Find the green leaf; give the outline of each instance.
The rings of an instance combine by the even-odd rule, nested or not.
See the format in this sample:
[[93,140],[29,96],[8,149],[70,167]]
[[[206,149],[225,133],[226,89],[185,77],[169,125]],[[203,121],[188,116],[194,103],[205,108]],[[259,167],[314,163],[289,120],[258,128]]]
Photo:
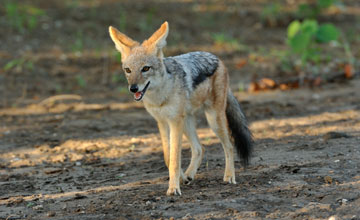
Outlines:
[[30,208],[36,205],[36,203],[32,202],[28,202],[26,206],[28,208]]
[[28,18],[27,23],[30,30],[33,30],[37,25],[37,18],[34,16],[32,16]]
[[308,19],[304,21],[303,22],[301,26],[301,31],[305,33],[307,33],[311,35],[315,34],[317,32],[318,28],[318,22],[316,20],[310,19]]
[[19,64],[19,60],[15,59],[13,60],[12,60],[7,63],[6,64],[3,68],[5,71],[9,70],[13,68],[17,65]]
[[17,3],[11,2],[7,2],[5,5],[6,14],[11,17],[15,17],[18,13],[18,7]]
[[308,49],[307,54],[307,59],[308,59],[316,63],[319,63],[321,60],[321,48],[315,47],[316,48],[312,48]]
[[301,24],[298,20],[295,20],[291,22],[288,27],[287,31],[288,39],[293,38],[296,34],[300,30]]
[[339,30],[332,24],[325,24],[320,26],[316,34],[316,40],[321,43],[327,43],[331,41],[337,40],[339,36]]
[[310,34],[306,32],[301,32],[297,34],[292,38],[290,39],[289,43],[293,52],[297,53],[301,53],[306,50],[309,46],[311,42],[311,34]]
[[334,4],[335,1],[333,0],[318,0],[317,3],[318,6],[323,9],[330,7],[333,3]]

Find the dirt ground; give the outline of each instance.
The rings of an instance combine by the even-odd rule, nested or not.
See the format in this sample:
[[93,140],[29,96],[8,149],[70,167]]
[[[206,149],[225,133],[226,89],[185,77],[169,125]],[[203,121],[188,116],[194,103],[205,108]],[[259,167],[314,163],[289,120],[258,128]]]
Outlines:
[[[0,69],[0,219],[202,219],[330,219],[360,219],[360,79],[356,79],[287,91],[278,90],[254,93],[239,91],[239,87],[245,86],[255,77],[284,77],[286,73],[279,71],[270,56],[258,56],[263,52],[283,49],[286,26],[268,27],[260,22],[260,9],[267,1],[229,1],[228,7],[220,7],[221,1],[204,4],[191,1],[77,1],[75,6],[69,1],[25,1],[45,10],[47,16],[41,17],[38,31],[19,33],[1,19],[0,61],[1,67],[13,59],[24,59],[24,63],[8,70]],[[166,54],[172,55],[193,50],[208,50],[221,57],[229,69],[232,87],[250,122],[255,141],[255,151],[247,170],[236,160],[237,185],[223,184],[224,158],[222,148],[218,140],[208,127],[204,115],[199,112],[198,133],[205,148],[205,156],[195,180],[189,185],[181,185],[182,196],[166,196],[168,172],[163,161],[161,143],[156,124],[140,103],[134,102],[126,90],[126,83],[120,73],[120,64],[115,58],[113,45],[107,34],[108,25],[123,26],[136,40],[148,36],[164,19],[169,21],[171,30]],[[353,9],[341,15],[320,18],[337,23],[345,32],[359,27],[358,18],[351,13],[359,8],[358,1],[345,1],[345,6]],[[224,32],[248,47],[244,50],[214,41],[212,33]],[[184,137],[182,162],[184,168],[191,162],[189,144]],[[354,56],[359,56],[360,37],[351,41]],[[238,64],[243,60],[250,60],[254,55],[258,58],[240,68]],[[126,24],[119,22],[119,10],[126,16]]]
[[[206,150],[204,161],[193,184],[182,186],[183,195],[179,197],[166,197],[168,173],[163,161],[159,137],[154,120],[139,105],[114,103],[98,104],[79,103],[57,104],[47,108],[41,105],[31,106],[18,109],[3,109],[0,113],[3,122],[2,129],[0,208],[0,218],[5,219],[88,219],[155,219],[159,218],[212,219],[237,219],[241,218],[258,219],[269,218],[324,219],[334,215],[344,219],[358,219],[360,215],[360,178],[359,174],[360,158],[360,97],[356,94],[360,85],[360,80],[342,86],[332,85],[316,91],[305,89],[285,93],[271,92],[254,95],[242,95],[245,111],[252,122],[251,126],[256,142],[254,157],[250,166],[245,170],[237,163],[237,186],[222,183],[224,156],[218,140],[206,126],[204,117],[199,117],[199,134]],[[188,143],[184,142],[183,163],[188,165],[190,155]]]

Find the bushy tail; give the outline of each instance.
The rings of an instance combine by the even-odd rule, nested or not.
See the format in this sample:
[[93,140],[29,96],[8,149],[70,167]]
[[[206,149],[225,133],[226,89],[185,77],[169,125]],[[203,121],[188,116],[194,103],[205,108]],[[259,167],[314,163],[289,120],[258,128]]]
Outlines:
[[233,142],[239,156],[243,162],[244,166],[248,165],[252,150],[253,141],[251,131],[249,130],[245,116],[242,111],[239,103],[230,90],[227,96],[227,100],[226,115],[230,132],[232,137]]

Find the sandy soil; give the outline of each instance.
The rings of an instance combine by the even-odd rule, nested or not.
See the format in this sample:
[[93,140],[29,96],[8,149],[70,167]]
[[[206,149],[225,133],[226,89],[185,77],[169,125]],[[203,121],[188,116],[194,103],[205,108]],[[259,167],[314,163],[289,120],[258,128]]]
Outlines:
[[[138,104],[124,103],[89,104],[85,102],[55,103],[51,106],[33,105],[18,109],[4,109],[0,111],[2,127],[0,166],[0,219],[41,219],[50,217],[54,219],[140,219],[166,218],[205,219],[268,218],[323,219],[334,215],[344,219],[358,219],[360,215],[360,178],[359,174],[360,158],[360,97],[356,95],[360,82],[356,80],[344,85],[329,85],[325,88],[314,91],[305,89],[284,93],[275,91],[253,95],[243,93],[240,98],[249,117],[256,142],[255,153],[250,166],[245,170],[237,163],[237,185],[229,185],[222,182],[224,163],[223,152],[218,140],[206,125],[204,117],[199,115],[199,134],[206,149],[205,157],[195,181],[190,185],[182,186],[183,195],[179,197],[166,197],[168,173],[163,162],[159,137],[154,120]],[[183,155],[184,165],[189,163],[189,145],[185,141]]]

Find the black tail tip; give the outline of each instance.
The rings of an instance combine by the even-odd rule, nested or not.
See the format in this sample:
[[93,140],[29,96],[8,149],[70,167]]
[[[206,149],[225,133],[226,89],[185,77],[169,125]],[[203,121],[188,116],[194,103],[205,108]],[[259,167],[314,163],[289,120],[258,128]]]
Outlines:
[[234,137],[234,142],[237,152],[238,155],[241,160],[242,165],[246,168],[250,163],[250,159],[251,159],[254,142],[252,138],[251,134],[243,134]]
[[236,149],[238,155],[244,167],[248,166],[251,157],[253,145],[254,141],[250,130],[248,127],[246,118],[242,111],[239,103],[235,97],[229,93],[227,101],[226,114],[228,125],[229,130],[232,137],[233,144]]

